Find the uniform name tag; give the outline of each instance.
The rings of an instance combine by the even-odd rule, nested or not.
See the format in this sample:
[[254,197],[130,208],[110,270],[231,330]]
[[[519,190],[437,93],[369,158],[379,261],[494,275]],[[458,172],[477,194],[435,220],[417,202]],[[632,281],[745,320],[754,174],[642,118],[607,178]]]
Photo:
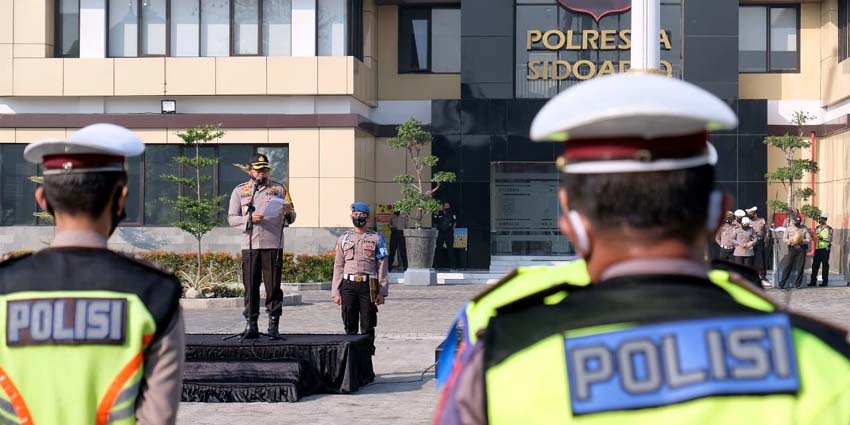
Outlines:
[[788,318],[784,313],[759,316],[705,319],[644,326],[604,334],[565,338],[566,357],[572,412],[576,415],[626,409],[633,409],[660,406],[713,395],[796,393],[800,385]]
[[8,301],[6,308],[6,341],[8,346],[102,344],[119,345],[124,344],[127,300],[121,299],[51,298]]

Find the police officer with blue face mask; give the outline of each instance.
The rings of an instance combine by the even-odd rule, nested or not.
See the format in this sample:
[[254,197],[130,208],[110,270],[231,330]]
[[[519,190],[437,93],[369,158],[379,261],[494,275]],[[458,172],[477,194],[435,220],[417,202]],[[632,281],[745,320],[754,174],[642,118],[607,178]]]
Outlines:
[[346,334],[353,335],[358,333],[369,335],[374,355],[374,329],[377,325],[377,306],[383,304],[388,292],[388,252],[383,234],[366,229],[370,213],[369,205],[361,202],[354,202],[351,207],[351,217],[354,228],[344,233],[337,242],[332,289],[332,296],[335,303],[341,306],[342,318]]

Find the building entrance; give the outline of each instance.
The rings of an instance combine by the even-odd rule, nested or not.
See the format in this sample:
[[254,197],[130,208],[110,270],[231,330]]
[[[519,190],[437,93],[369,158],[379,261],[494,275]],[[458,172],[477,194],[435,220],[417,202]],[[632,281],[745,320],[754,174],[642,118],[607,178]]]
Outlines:
[[572,254],[574,251],[565,237],[561,235],[558,225],[559,209],[557,198],[559,183],[559,174],[554,162],[491,162],[491,254],[495,256],[562,256]]

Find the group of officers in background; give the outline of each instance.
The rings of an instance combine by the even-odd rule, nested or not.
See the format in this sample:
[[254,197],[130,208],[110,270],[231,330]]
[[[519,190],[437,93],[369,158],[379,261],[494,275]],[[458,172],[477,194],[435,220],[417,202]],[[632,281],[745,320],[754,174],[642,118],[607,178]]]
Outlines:
[[767,258],[765,253],[767,228],[765,219],[757,216],[757,206],[745,210],[727,211],[724,224],[718,230],[715,236],[715,240],[719,247],[719,259],[731,261],[757,269],[760,279],[766,281]]
[[[779,263],[777,284],[779,288],[801,287],[803,281],[806,255],[813,242],[815,245],[809,287],[819,286],[824,287],[828,286],[829,262],[833,238],[833,228],[827,224],[829,214],[823,211],[818,218],[818,225],[813,234],[804,224],[800,213],[791,214],[782,237],[789,251]],[[768,227],[764,218],[758,216],[756,206],[745,210],[727,211],[724,224],[716,231],[715,240],[719,248],[719,259],[733,262],[753,268],[757,271],[764,286],[773,286],[766,280],[766,272],[768,264],[767,251],[769,243],[776,239],[775,232],[781,229]],[[818,285],[817,278],[818,271],[822,271],[822,280]]]

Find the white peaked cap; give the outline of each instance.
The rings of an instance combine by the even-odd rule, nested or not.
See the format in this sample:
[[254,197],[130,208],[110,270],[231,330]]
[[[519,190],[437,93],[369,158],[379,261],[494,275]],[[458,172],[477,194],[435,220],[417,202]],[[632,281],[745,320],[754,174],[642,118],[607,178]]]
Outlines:
[[744,217],[746,214],[743,210],[739,209],[735,211],[734,214],[737,217]]
[[829,213],[825,211],[822,211],[820,215],[821,219],[822,218],[828,219],[829,217]]
[[758,206],[753,206],[755,207],[752,207],[748,209],[746,209],[746,211],[747,213],[756,212],[758,208],[756,207]]
[[[736,115],[726,103],[703,89],[684,81],[655,74],[631,72],[600,77],[577,84],[550,100],[535,117],[531,127],[531,138],[536,141],[566,141],[563,171],[569,173],[612,173],[657,171],[683,169],[715,164],[717,160],[716,150],[707,142],[706,132],[736,128],[738,121]],[[617,144],[617,138],[634,150],[634,155],[626,153]],[[577,158],[570,155],[572,147],[580,144],[582,151]],[[608,145],[616,155],[607,155],[605,149]]]
[[24,156],[27,161],[34,163],[42,163],[45,155],[68,154],[100,154],[127,157],[133,157],[142,154],[145,149],[144,143],[131,131],[123,127],[112,124],[100,123],[87,126],[75,132],[66,139],[51,139],[39,141],[28,145],[25,149]]
[[745,217],[743,219],[742,217],[741,223],[744,224],[750,224],[750,222],[751,222],[749,218]]

